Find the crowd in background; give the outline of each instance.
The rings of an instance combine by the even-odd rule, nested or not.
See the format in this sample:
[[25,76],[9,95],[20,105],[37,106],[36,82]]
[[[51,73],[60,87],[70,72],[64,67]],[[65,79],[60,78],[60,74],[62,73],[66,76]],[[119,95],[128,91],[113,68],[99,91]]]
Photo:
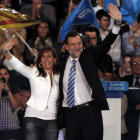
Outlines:
[[[15,57],[23,63],[29,66],[32,64],[34,65],[36,60],[36,55],[46,46],[53,47],[56,51],[58,57],[64,55],[68,53],[65,49],[62,42],[58,42],[60,31],[64,23],[72,12],[76,9],[81,0],[73,0],[71,4],[71,0],[59,0],[51,2],[46,2],[42,3],[42,0],[0,0],[1,7],[3,6],[14,9],[24,14],[26,14],[34,18],[42,21],[40,24],[31,26],[25,28],[21,28],[2,30],[0,28],[0,78],[5,77],[6,81],[9,87],[5,88],[8,93],[5,92],[3,96],[0,96],[0,100],[6,101],[6,107],[2,106],[2,102],[0,101],[0,133],[0,140],[9,139],[13,139],[14,136],[18,140],[21,140],[20,132],[23,121],[24,112],[27,106],[26,103],[30,97],[31,93],[29,81],[26,77],[15,71],[8,62],[4,55],[3,50],[4,45],[9,41],[9,38],[16,38],[16,42],[13,47],[10,51]],[[98,73],[99,77],[104,79],[107,81],[126,81],[129,83],[129,87],[134,86],[140,86],[140,16],[138,16],[134,23],[131,27],[126,21],[122,21],[120,33],[119,34],[108,53],[100,58],[98,65]],[[72,29],[84,35],[89,35],[89,40],[84,42],[85,50],[89,47],[97,47],[104,40],[111,30],[114,24],[114,20],[110,16],[107,11],[103,10],[103,6],[104,2],[103,0],[91,0],[91,3],[95,12],[100,29],[98,30],[95,26],[90,24],[80,25],[73,25]],[[122,140],[137,140],[138,136],[139,113],[140,107],[140,99],[137,94],[133,95],[127,92],[122,99],[122,132]],[[29,50],[28,48],[19,37],[15,34],[14,30],[16,30],[20,35],[29,45],[33,49]],[[9,92],[9,88],[11,90],[16,100],[13,100],[12,96]],[[8,110],[8,114],[3,114],[4,110]],[[5,124],[9,123],[9,125]]]

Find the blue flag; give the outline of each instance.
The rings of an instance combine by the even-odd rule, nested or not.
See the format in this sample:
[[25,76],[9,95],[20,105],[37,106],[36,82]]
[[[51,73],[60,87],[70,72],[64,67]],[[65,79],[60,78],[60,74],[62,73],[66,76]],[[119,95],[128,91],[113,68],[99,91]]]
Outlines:
[[116,0],[104,0],[104,10],[105,10],[109,11],[108,6],[111,2],[112,4],[117,6],[118,8]]
[[120,10],[123,20],[124,20],[130,24],[132,26],[135,20],[140,9],[140,0],[128,0],[130,1],[126,0],[127,1],[123,0],[122,3]]
[[69,17],[65,22],[63,25],[63,26],[60,32],[60,36],[58,40],[59,41],[64,41],[66,35],[70,30],[71,32],[72,26],[72,25],[81,24],[92,24],[98,28],[99,30],[99,26],[97,20],[97,19],[92,6],[90,2],[90,0],[82,0],[81,2],[75,10]]

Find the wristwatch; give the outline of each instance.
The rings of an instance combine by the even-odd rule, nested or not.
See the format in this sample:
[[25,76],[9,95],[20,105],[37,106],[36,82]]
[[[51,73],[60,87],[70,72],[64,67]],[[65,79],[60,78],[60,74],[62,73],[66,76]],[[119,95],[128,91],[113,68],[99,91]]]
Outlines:
[[4,55],[5,54],[9,52],[10,51],[7,51],[3,50]]
[[122,20],[116,20],[114,21],[115,25],[120,26],[121,26]]

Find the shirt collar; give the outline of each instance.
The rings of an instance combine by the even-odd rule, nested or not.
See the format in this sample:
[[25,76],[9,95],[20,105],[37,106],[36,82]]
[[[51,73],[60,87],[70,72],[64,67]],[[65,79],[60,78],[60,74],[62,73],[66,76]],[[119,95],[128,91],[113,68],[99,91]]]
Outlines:
[[79,57],[75,59],[74,59],[70,56],[71,63],[73,60],[78,61],[79,59]]
[[[137,77],[139,76],[136,76],[134,73],[134,78]],[[140,79],[140,76],[139,77]]]
[[102,35],[100,28],[99,30],[101,35],[101,38],[103,41],[105,37],[109,34],[109,30],[106,30],[105,35]]
[[97,7],[101,9],[98,10],[103,9],[98,3]]

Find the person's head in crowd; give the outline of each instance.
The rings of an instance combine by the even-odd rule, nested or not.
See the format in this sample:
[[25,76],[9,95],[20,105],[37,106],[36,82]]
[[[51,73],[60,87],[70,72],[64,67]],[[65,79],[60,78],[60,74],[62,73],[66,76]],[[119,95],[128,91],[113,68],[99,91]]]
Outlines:
[[26,102],[28,101],[31,95],[31,93],[29,91],[22,89],[20,93],[20,109],[25,110],[27,106]]
[[72,30],[73,31],[68,32],[66,36],[65,35],[64,45],[66,50],[69,51],[70,56],[74,59],[78,58],[78,56],[79,58],[83,50],[83,44],[82,40],[80,36],[77,32]]
[[8,83],[8,81],[10,77],[9,71],[7,67],[2,65],[0,67],[0,81],[4,83]]
[[134,33],[138,31],[139,28],[140,30],[140,11],[139,14],[138,14],[134,23],[131,29],[132,32]]
[[109,17],[108,12],[102,9],[98,11],[97,12],[96,14],[97,20],[101,30],[105,31],[109,29],[108,28],[110,24],[110,15]]
[[70,8],[70,4],[71,6],[71,13],[76,9],[79,4],[81,0],[73,0],[72,3],[71,5],[71,1],[72,0],[69,0],[68,3],[68,8]]
[[41,4],[42,4],[42,0],[32,0],[33,5],[34,4],[38,4],[36,5]]
[[51,32],[51,27],[49,21],[45,19],[43,19],[41,23],[37,25],[37,29],[38,37],[46,39],[50,34]]
[[[42,49],[41,49],[39,53],[36,61],[36,65],[39,72],[38,76],[46,77],[48,72],[50,74],[51,74],[53,70],[53,74],[58,74],[58,61],[56,52],[52,47],[46,46]],[[47,70],[47,74],[46,72]]]
[[99,5],[102,7],[104,7],[104,0],[97,0]]
[[123,64],[124,70],[127,75],[129,75],[133,73],[130,65],[130,60],[132,56],[131,54],[128,54],[124,56],[123,60]]
[[130,61],[130,63],[132,70],[136,77],[140,77],[140,55],[135,55],[134,57],[133,55]]
[[[95,46],[93,47],[98,47],[98,43],[99,44],[101,43],[101,39],[99,30],[93,25],[90,26],[85,29],[83,34],[85,35],[89,35],[90,37],[90,43],[86,43],[86,47]],[[112,77],[113,70],[112,67],[114,66],[110,65],[106,65],[104,69],[104,65],[103,67],[102,63],[100,63],[98,73],[99,77],[105,79],[107,81],[111,81]]]
[[98,44],[101,43],[101,39],[99,30],[93,25],[92,25],[88,27],[84,30],[83,34],[85,35],[89,35],[90,37],[90,42],[85,44],[87,45],[85,46],[90,47],[92,45],[96,47],[97,47]]
[[6,7],[11,8],[11,0],[0,0],[0,5]]

